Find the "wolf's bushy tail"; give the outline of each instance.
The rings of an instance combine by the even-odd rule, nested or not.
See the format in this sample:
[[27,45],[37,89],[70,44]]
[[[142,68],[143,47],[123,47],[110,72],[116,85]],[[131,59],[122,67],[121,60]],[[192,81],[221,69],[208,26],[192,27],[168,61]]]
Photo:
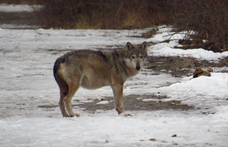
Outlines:
[[57,59],[54,65],[53,69],[53,73],[56,81],[59,86],[60,90],[60,102],[63,101],[64,97],[67,95],[68,91],[68,86],[66,82],[64,81],[63,77],[60,76],[58,72],[58,71],[60,68],[60,64],[65,62],[65,61],[64,57],[61,57]]

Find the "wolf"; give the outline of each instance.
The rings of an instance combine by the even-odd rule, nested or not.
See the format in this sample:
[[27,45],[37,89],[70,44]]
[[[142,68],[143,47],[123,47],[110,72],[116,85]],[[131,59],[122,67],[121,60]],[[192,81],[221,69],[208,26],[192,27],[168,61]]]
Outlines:
[[123,101],[123,86],[126,80],[130,77],[134,76],[139,73],[147,59],[148,56],[147,51],[147,42],[143,42],[140,46],[134,46],[128,41],[124,48],[119,49],[115,49],[107,51],[82,50],[78,50],[67,53],[56,60],[54,65],[53,70],[54,77],[59,87],[60,91],[60,97],[59,104],[61,112],[63,117],[67,117],[80,116],[80,114],[73,112],[71,102],[73,97],[77,90],[81,87],[88,89],[95,89],[100,88],[104,86],[111,86],[113,91],[115,108],[118,114],[125,113]]

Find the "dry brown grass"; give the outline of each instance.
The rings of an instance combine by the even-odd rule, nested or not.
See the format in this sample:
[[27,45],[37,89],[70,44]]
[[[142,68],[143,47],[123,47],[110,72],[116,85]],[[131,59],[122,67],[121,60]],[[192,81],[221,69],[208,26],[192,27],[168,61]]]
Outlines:
[[137,28],[149,27],[161,24],[165,22],[166,18],[163,12],[164,10],[154,4],[161,5],[162,2],[158,2],[155,0],[150,1],[148,0],[133,0],[135,1],[129,0],[122,1],[116,0],[111,1],[97,0],[99,1],[91,0],[77,0],[77,3],[73,0],[69,0],[61,1],[54,0],[52,1],[43,1],[45,7],[44,8],[39,15],[42,21],[44,28],[48,28],[52,27],[57,28],[62,28],[66,29],[71,28],[83,28],[106,29]]
[[[225,0],[183,0],[185,1],[179,0],[174,0],[172,4],[173,14],[170,18],[172,24],[180,30],[186,30],[190,31],[191,30],[196,31],[192,34],[188,34],[189,38],[185,38],[187,39],[191,38],[196,41],[200,43],[199,45],[208,50],[211,50],[217,52],[227,51],[228,49],[228,18],[227,20],[228,13],[227,8],[228,10],[228,2]],[[199,42],[204,42],[201,40],[207,40],[206,44],[205,45]]]

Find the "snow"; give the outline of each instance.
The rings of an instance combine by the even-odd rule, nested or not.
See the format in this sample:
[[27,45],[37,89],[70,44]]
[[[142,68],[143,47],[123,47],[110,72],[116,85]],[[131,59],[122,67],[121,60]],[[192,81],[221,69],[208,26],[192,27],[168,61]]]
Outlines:
[[[176,56],[187,57],[191,57],[208,60],[217,60],[222,58],[228,56],[228,51],[221,53],[215,53],[211,51],[207,51],[201,48],[197,49],[190,49],[186,50],[178,49],[174,48],[175,45],[178,46],[178,39],[182,39],[185,37],[185,33],[187,32],[182,32],[178,34],[171,32],[171,29],[166,27],[160,27],[158,34],[154,35],[155,36],[147,40],[153,42],[157,43],[159,44],[157,44],[152,46],[149,53],[152,55],[161,56]],[[168,39],[173,40],[168,43],[159,43],[159,42],[160,42]]]
[[217,103],[217,105],[224,105],[228,104],[223,101],[227,101],[228,95],[227,91],[228,85],[228,74],[226,73],[212,73],[212,76],[210,77],[203,76],[198,78],[191,79],[190,77],[184,77],[180,83],[176,83],[169,86],[160,88],[161,92],[162,93],[172,97],[171,99],[181,99],[183,103],[190,104],[195,106],[199,106],[201,107],[209,105],[216,100],[215,103]]
[[[187,105],[194,106],[194,109],[184,111],[180,110],[134,111],[126,111],[134,116],[126,117],[122,115],[118,115],[113,106],[113,110],[98,110],[93,113],[89,112],[74,106],[74,111],[80,113],[82,117],[67,118],[63,118],[58,107],[59,91],[58,87],[52,75],[52,68],[55,61],[58,57],[69,51],[76,49],[111,49],[117,47],[122,47],[129,41],[133,44],[138,44],[144,41],[163,41],[171,33],[169,28],[163,26],[159,28],[160,32],[152,38],[146,39],[131,36],[139,36],[150,29],[134,30],[56,30],[52,29],[46,30],[42,29],[34,30],[20,30],[0,29],[0,36],[1,40],[0,45],[0,93],[1,97],[0,110],[0,146],[107,146],[112,147],[121,146],[158,146],[162,147],[175,146],[195,146],[199,147],[212,146],[227,146],[228,128],[228,95],[227,91],[228,87],[228,73],[213,72],[211,77],[201,77],[192,79],[192,77],[175,78],[168,74],[164,74],[154,75],[152,70],[144,69],[136,76],[128,80],[124,86],[124,95],[133,95],[153,94],[168,95],[167,99],[160,99],[164,101],[178,100]],[[214,60],[227,56],[227,52],[219,53],[215,53],[201,49],[183,50],[174,48],[177,43],[176,39],[168,43],[159,43],[148,48],[149,55],[182,56],[191,56],[199,59]],[[75,96],[73,103],[87,103],[103,97],[112,97],[112,90],[108,86],[97,90],[92,90],[80,89]],[[175,34],[173,39],[183,38],[183,34]],[[112,101],[103,101],[96,104],[99,105],[105,105]],[[156,141],[149,141],[154,138]],[[41,106],[51,106],[47,108]],[[154,99],[148,99],[149,102]],[[177,137],[171,137],[176,134]]]
[[33,12],[35,8],[36,10],[42,8],[42,6],[40,5],[31,5],[33,6],[27,5],[12,5],[4,4],[0,4],[0,12]]

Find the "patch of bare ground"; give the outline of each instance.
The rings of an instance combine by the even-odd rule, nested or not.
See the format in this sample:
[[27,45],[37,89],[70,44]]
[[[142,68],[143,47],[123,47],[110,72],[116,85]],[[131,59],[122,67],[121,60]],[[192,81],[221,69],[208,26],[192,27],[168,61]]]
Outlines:
[[[161,99],[165,99],[169,97],[165,96],[156,95],[152,94],[153,95],[132,95],[124,96],[124,98],[125,110],[130,111],[139,111],[139,110],[143,111],[160,110],[166,110],[170,109],[179,110],[184,110],[195,109],[193,108],[195,107],[184,104],[181,104],[181,101],[164,101]],[[75,100],[74,101],[72,106],[78,109],[78,107],[82,109],[91,113],[95,113],[97,109],[98,110],[113,110],[114,108],[114,106],[113,97],[104,97],[100,99],[96,99],[90,102],[86,102],[84,103],[77,99]],[[38,107],[47,110],[45,111],[49,111],[53,109],[54,108],[58,107],[58,105],[39,105]],[[106,102],[104,103],[101,102]],[[76,101],[76,105],[75,103]]]
[[[143,110],[147,111],[154,110],[165,110],[169,109],[182,110],[186,110],[193,109],[193,107],[188,105],[183,104],[182,105],[180,101],[163,101],[161,100],[169,97],[165,96],[147,95],[146,95],[127,95],[129,96],[124,96],[124,98],[125,110],[130,111],[134,111]],[[81,103],[79,104],[73,105],[85,109],[85,111],[89,111],[91,113],[95,113],[96,110],[110,110],[114,109],[114,106],[113,97],[105,97],[101,99],[96,99],[92,102]],[[107,103],[102,104],[101,101],[106,101]],[[79,100],[75,100],[78,101],[79,103]]]
[[[210,67],[227,67],[228,65],[228,57],[221,59],[218,61],[213,61],[201,60],[191,57],[181,57],[177,56],[171,57],[153,56],[150,56],[148,59],[148,64],[147,64],[144,66],[148,69],[152,69],[158,74],[163,72],[170,74],[174,77],[178,77],[187,76],[193,75],[193,73],[196,67],[206,68],[206,69]],[[227,70],[222,70],[219,72],[228,72]]]

